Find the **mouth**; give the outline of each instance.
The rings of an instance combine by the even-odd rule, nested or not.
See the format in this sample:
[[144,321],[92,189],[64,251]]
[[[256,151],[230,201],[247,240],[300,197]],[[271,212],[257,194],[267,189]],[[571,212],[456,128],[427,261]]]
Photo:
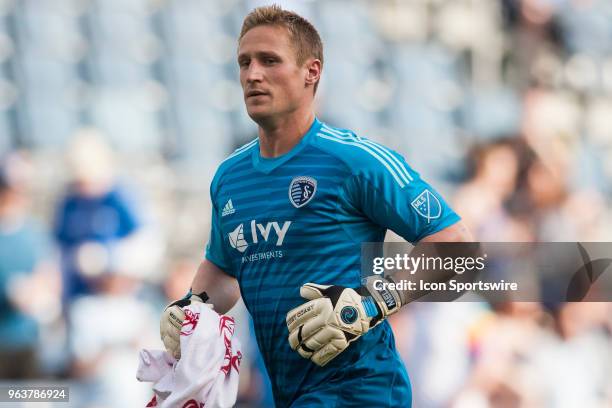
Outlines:
[[252,90],[248,92],[247,91],[246,96],[247,98],[259,96],[266,95],[268,95],[268,93],[260,90]]

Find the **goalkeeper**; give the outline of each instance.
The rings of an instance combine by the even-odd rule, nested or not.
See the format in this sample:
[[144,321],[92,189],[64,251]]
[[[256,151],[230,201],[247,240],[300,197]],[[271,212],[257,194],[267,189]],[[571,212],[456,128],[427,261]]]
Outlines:
[[[399,292],[374,290],[371,283],[360,288],[360,246],[362,242],[382,242],[388,228],[410,241],[465,241],[471,238],[457,216],[434,189],[421,179],[399,154],[350,131],[333,127],[318,120],[314,113],[314,98],[323,67],[322,44],[315,27],[298,15],[275,6],[256,8],[244,20],[238,44],[237,60],[247,113],[258,126],[258,138],[238,149],[220,165],[211,184],[212,226],[205,257],[196,274],[191,289],[193,294],[165,310],[161,323],[162,335],[167,348],[178,357],[178,333],[183,316],[180,307],[192,301],[208,301],[220,313],[227,312],[241,296],[253,319],[256,338],[271,381],[277,407],[410,407],[411,391],[407,372],[395,348],[393,333],[385,318],[398,310],[405,301]],[[327,98],[342,103],[343,97]]]

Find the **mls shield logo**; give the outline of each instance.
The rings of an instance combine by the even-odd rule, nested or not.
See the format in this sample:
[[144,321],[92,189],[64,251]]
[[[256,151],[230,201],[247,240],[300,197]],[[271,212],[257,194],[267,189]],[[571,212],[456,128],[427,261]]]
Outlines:
[[440,217],[442,212],[442,207],[440,202],[436,196],[427,189],[425,189],[416,199],[411,202],[412,206],[420,216],[426,218],[428,223],[433,219],[436,219]]
[[290,184],[289,189],[289,197],[290,201],[294,207],[299,208],[304,206],[311,201],[315,194],[317,186],[317,182],[314,178],[305,176],[301,176],[293,179]]

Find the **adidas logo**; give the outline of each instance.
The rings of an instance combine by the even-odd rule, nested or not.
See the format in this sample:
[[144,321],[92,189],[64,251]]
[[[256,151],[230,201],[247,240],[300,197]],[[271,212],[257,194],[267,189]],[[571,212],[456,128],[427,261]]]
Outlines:
[[233,206],[232,200],[230,198],[225,205],[222,210],[222,217],[229,215],[234,214],[236,211]]

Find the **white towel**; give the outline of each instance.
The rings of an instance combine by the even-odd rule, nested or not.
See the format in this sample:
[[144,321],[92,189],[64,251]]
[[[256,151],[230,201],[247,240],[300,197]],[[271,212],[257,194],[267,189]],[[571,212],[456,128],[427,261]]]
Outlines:
[[202,303],[195,302],[183,309],[186,315],[182,328],[180,339],[181,347],[181,359],[177,361],[167,351],[155,350],[141,350],[137,377],[138,381],[153,382],[154,397],[145,407],[174,408],[214,408],[232,407],[236,402],[240,361],[242,356],[238,339],[234,335],[234,318],[218,314]]

